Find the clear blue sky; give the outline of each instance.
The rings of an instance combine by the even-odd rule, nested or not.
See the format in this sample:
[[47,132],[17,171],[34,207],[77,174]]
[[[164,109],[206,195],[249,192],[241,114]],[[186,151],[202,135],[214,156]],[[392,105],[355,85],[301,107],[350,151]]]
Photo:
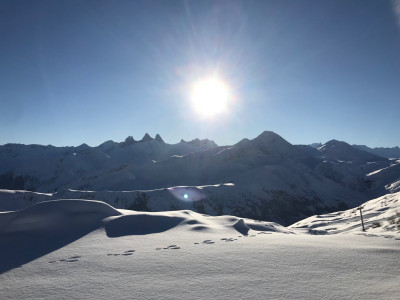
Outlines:
[[[30,144],[77,145],[84,143],[94,146],[106,140],[123,141],[129,134],[138,140],[147,132],[153,136],[158,133],[170,144],[182,139],[209,138],[221,145],[232,144],[245,137],[253,138],[265,130],[272,130],[294,144],[320,142],[336,139],[371,146],[400,146],[400,2],[380,0],[250,1],[166,1],[88,1],[60,0],[10,1],[0,0],[0,144],[12,142]],[[209,121],[196,119],[189,106],[187,85],[199,77],[217,71],[233,88],[237,100],[228,115]]]

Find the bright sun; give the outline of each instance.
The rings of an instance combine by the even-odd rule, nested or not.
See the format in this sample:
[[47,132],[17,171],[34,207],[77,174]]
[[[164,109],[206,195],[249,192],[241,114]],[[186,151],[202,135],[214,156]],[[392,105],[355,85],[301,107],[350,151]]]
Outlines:
[[216,77],[211,77],[199,81],[195,83],[192,87],[191,94],[191,99],[192,105],[197,114],[201,117],[206,118],[210,118],[227,111],[231,97],[231,93],[229,88],[227,84],[222,80]]

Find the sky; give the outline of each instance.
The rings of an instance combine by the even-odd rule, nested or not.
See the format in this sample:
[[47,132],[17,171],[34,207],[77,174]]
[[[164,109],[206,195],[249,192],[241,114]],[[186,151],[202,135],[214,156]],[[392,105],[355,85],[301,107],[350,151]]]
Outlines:
[[[234,144],[243,138],[254,138],[265,130],[274,131],[293,144],[323,143],[333,139],[376,147],[400,146],[400,27],[400,1],[378,0],[304,0],[186,1],[172,0],[120,1],[0,0],[0,144],[13,143],[76,146],[85,143],[96,146],[107,140],[123,141],[128,135],[140,140],[146,132],[154,137],[158,132],[168,144],[198,138],[208,138],[220,145]],[[211,76],[221,78],[231,90],[226,111],[209,118],[200,117],[193,108],[191,88],[196,82]]]

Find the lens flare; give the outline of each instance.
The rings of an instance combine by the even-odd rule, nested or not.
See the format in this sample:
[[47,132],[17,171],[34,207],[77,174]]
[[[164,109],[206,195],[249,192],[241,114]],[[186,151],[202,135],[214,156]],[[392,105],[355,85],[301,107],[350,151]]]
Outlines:
[[187,202],[193,202],[198,201],[205,198],[207,196],[201,191],[202,190],[195,187],[188,187],[183,186],[179,187],[174,187],[168,188],[168,191],[177,199]]

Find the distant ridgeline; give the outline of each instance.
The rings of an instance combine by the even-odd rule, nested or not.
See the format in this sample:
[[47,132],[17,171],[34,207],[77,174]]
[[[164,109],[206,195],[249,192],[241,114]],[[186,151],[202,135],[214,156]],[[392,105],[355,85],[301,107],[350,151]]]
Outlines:
[[165,143],[159,134],[154,139],[147,134],[139,141],[135,141],[131,136],[121,143],[108,141],[96,147],[91,147],[85,144],[77,147],[61,147],[34,145],[8,144],[0,146],[0,188],[10,190],[26,190],[31,192],[16,192],[2,191],[0,195],[0,210],[7,210],[1,203],[1,198],[15,197],[15,208],[25,206],[33,202],[51,199],[74,198],[102,200],[118,208],[153,211],[187,209],[214,215],[228,214],[277,222],[287,225],[312,215],[354,207],[373,197],[400,191],[400,161],[389,157],[400,157],[399,148],[391,148],[384,151],[363,146],[352,146],[344,142],[332,140],[324,144],[292,145],[274,132],[265,131],[253,140],[244,139],[232,146],[218,146],[213,141],[196,139],[188,142],[182,140],[176,144]]

